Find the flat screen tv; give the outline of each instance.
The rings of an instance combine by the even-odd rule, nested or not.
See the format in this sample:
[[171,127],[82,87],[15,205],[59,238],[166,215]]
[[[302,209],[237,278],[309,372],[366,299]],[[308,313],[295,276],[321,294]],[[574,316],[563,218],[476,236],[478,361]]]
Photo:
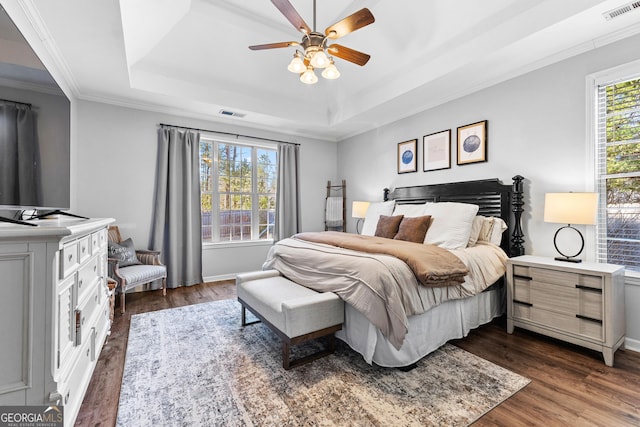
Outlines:
[[0,216],[17,218],[22,210],[32,210],[45,211],[70,209],[70,102],[6,12],[0,7]]

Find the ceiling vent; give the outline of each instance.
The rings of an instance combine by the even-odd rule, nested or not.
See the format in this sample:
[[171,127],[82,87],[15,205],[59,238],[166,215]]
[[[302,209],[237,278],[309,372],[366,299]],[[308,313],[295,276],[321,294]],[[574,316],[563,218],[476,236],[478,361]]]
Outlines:
[[228,110],[220,110],[219,113],[220,114],[224,116],[231,116],[240,118],[244,118],[246,114],[236,112]]
[[640,8],[640,1],[635,1],[622,6],[612,10],[608,11],[603,14],[606,20],[610,20],[632,11],[636,9]]

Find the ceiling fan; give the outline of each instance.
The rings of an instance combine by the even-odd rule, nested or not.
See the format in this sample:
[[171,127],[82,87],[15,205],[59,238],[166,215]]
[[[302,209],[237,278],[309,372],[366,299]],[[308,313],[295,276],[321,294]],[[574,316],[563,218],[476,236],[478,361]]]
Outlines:
[[368,25],[372,24],[376,20],[368,8],[364,8],[326,28],[324,34],[316,31],[316,0],[313,1],[313,31],[305,22],[288,0],[270,0],[297,30],[303,33],[301,42],[291,41],[248,46],[252,50],[259,50],[302,46],[303,51],[297,49],[291,62],[288,67],[289,71],[299,74],[302,82],[308,84],[315,84],[319,80],[314,72],[314,68],[323,68],[322,77],[329,79],[336,79],[341,75],[335,66],[332,56],[363,66],[369,61],[370,55],[358,51],[335,43],[327,46],[327,40],[335,40]]

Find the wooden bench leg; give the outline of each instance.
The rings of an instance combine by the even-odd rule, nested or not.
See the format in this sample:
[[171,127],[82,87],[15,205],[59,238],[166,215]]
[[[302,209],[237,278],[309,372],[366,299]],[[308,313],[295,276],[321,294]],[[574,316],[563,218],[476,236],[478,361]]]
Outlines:
[[246,317],[246,307],[243,305],[241,305],[241,326],[245,326],[250,325],[261,322],[261,320],[259,319],[255,321],[249,322],[247,324]]
[[283,368],[288,371],[291,367],[290,362],[290,348],[289,343],[283,340],[282,343],[282,352]]

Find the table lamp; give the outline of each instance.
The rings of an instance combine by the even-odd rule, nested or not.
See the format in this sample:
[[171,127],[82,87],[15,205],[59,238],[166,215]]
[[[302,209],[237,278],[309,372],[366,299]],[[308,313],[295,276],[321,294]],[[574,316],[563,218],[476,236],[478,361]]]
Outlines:
[[359,228],[360,223],[365,217],[370,204],[370,202],[362,201],[352,201],[352,217],[358,219],[356,226],[356,231],[358,235],[360,233]]
[[[552,223],[566,223],[567,225],[562,227],[557,230],[554,236],[554,246],[558,253],[563,256],[554,258],[557,260],[578,263],[583,261],[577,257],[584,248],[584,238],[581,232],[571,225],[592,225],[596,224],[596,219],[598,199],[598,193],[576,192],[569,192],[567,193],[547,193],[545,196],[544,221]],[[558,234],[564,229],[572,229],[577,232],[581,240],[581,245],[579,251],[573,255],[566,255],[558,248],[557,241]]]

